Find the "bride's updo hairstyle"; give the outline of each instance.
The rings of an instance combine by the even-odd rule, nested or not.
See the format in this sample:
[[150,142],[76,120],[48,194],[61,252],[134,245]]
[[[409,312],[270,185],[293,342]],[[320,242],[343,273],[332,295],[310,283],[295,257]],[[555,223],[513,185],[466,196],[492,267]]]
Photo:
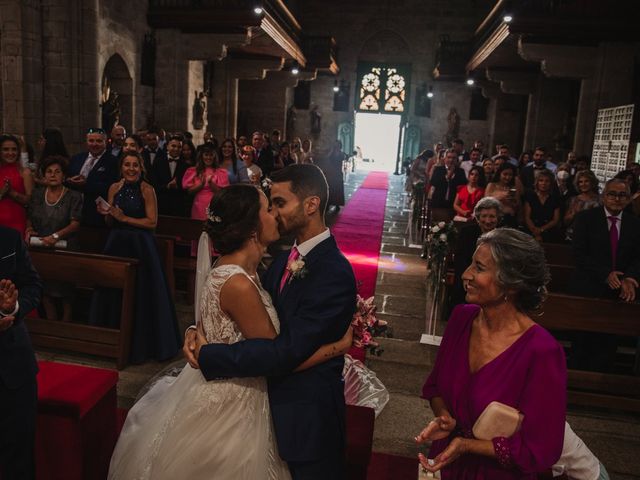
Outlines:
[[261,206],[260,194],[257,188],[251,185],[243,184],[234,184],[222,189],[215,195],[210,203],[207,214],[207,220],[205,224],[205,230],[209,236],[216,251],[222,255],[229,254],[237,250],[254,234],[260,232],[260,219],[259,214]]

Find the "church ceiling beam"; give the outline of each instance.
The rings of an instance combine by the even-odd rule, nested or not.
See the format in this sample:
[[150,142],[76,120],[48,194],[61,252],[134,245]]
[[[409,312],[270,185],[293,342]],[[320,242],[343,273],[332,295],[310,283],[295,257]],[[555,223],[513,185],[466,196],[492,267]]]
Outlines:
[[558,45],[552,44],[530,43],[525,39],[521,38],[518,43],[518,52],[521,57],[526,60],[540,63],[541,70],[547,77],[566,78],[587,78],[593,75],[596,67],[595,63],[598,56],[598,47]]
[[487,68],[485,71],[486,78],[491,81],[498,83],[502,91],[507,94],[528,95],[535,91],[537,87],[538,73],[530,71],[509,70],[496,68]]
[[262,39],[257,48],[260,52],[295,60],[302,66],[306,66],[306,59],[302,49],[301,26],[282,0],[263,0],[261,13],[255,13],[256,2],[249,0],[173,0],[169,2],[162,0],[150,0],[147,18],[150,26],[160,29],[165,28],[177,29],[188,34],[200,34],[204,33],[215,34],[244,34],[249,31],[252,41],[247,47],[251,47],[255,40]]

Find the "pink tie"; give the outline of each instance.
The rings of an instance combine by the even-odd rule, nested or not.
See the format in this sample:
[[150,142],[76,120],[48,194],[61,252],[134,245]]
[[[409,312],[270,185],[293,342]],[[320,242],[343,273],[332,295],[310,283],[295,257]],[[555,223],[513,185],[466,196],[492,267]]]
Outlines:
[[291,251],[287,262],[287,266],[281,280],[280,285],[279,292],[282,292],[283,288],[289,278],[291,274],[289,269],[289,265],[300,257],[300,254],[297,248],[294,246]]
[[618,230],[617,225],[618,218],[614,216],[610,216],[607,218],[611,221],[610,234],[610,239],[612,259],[612,269],[615,269],[616,265],[617,250],[619,238],[619,234]]

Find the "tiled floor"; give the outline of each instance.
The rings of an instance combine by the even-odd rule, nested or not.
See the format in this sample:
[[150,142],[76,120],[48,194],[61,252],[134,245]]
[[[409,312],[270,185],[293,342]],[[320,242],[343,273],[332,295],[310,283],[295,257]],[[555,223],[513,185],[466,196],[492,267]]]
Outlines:
[[[391,175],[376,291],[376,300],[380,317],[388,321],[393,329],[394,338],[381,339],[385,350],[381,357],[369,358],[368,364],[390,391],[390,401],[376,421],[373,450],[409,456],[417,455],[418,449],[412,439],[432,417],[426,402],[419,397],[422,384],[435,358],[436,348],[421,345],[418,341],[425,328],[425,286],[426,264],[420,257],[420,248],[411,247],[406,235],[408,216],[405,195],[402,190],[403,178]],[[608,468],[613,480],[640,479],[640,417],[608,412],[596,412],[572,409],[568,419],[574,429]],[[153,363],[128,367],[121,372],[118,386],[119,404],[123,407],[131,406],[141,388],[156,374],[172,363],[183,364],[183,360],[179,355],[173,362]],[[114,364],[107,360],[47,351],[38,351],[40,358],[112,368]],[[182,328],[191,323],[192,310],[185,297],[178,299],[177,309]],[[349,175],[345,191],[348,199],[365,177],[365,172]],[[336,214],[329,213],[327,223],[332,224]]]

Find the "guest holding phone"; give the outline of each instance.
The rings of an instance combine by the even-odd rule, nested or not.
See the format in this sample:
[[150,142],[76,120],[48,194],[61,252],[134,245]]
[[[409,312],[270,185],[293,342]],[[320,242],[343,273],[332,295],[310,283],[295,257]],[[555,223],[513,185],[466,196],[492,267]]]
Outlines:
[[[99,213],[105,216],[107,224],[112,227],[103,254],[138,259],[136,282],[136,302],[130,358],[131,363],[141,363],[151,358],[160,361],[172,358],[179,351],[180,339],[175,308],[153,235],[157,222],[157,202],[154,188],[143,179],[143,158],[136,153],[127,153],[122,157],[120,168],[122,179],[109,188],[107,209],[104,204],[98,206]],[[90,324],[117,329],[120,321],[121,291],[103,289],[96,292],[91,305]]]
[[[443,480],[454,479],[535,479],[537,474],[550,469],[560,458],[563,448],[566,407],[566,365],[563,349],[549,333],[532,319],[533,313],[541,310],[546,294],[546,285],[550,278],[542,247],[529,235],[513,229],[498,228],[481,236],[471,264],[462,276],[468,304],[456,307],[450,317],[434,366],[423,387],[422,397],[429,401],[435,417],[416,438],[417,443],[433,442],[428,459],[420,453],[419,460],[425,470],[432,472],[441,471]],[[524,416],[520,428],[509,437],[496,437],[486,441],[474,438],[472,428],[489,404],[495,401],[514,409]]]

